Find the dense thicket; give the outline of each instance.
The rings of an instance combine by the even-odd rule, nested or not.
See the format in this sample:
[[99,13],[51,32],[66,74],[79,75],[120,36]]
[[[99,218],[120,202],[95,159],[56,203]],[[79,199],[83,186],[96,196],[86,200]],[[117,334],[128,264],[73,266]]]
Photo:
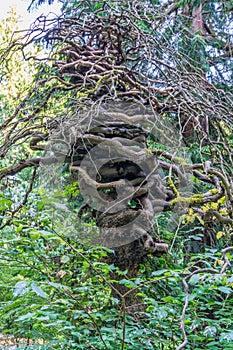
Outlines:
[[[90,345],[96,349],[120,348],[133,349],[141,347],[148,349],[216,348],[227,349],[226,342],[232,343],[232,322],[226,322],[231,305],[231,229],[233,221],[232,144],[232,1],[77,1],[63,4],[64,14],[53,19],[38,18],[28,31],[14,34],[8,46],[2,49],[2,84],[10,86],[11,77],[15,74],[12,63],[19,55],[33,67],[30,84],[24,83],[11,99],[4,97],[4,112],[1,116],[1,140],[0,147],[3,166],[0,172],[3,193],[1,197],[3,243],[0,257],[10,263],[9,283],[14,289],[14,300],[8,295],[3,304],[4,311],[12,310],[21,299],[30,308],[33,292],[38,298],[33,307],[35,311],[26,313],[19,305],[10,317],[4,316],[2,322],[4,328],[20,334],[19,328],[11,323],[16,319],[30,338],[47,340],[48,349],[58,345],[69,348],[85,349]],[[53,323],[53,331],[48,332],[48,325],[54,316],[49,303],[54,303],[58,321]],[[63,324],[68,325],[55,342],[56,335]],[[183,282],[185,294],[183,298],[179,281]],[[108,333],[112,327],[116,330],[113,337]],[[68,293],[63,306],[64,291]],[[137,330],[130,335],[131,326]],[[106,322],[102,321],[102,315],[106,315]]]

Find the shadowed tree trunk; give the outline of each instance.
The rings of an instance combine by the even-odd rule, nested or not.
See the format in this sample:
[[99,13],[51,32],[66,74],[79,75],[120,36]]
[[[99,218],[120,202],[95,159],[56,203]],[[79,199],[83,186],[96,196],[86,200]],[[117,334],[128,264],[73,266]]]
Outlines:
[[[72,147],[73,153],[70,157],[70,171],[77,171],[80,189],[85,199],[85,205],[79,209],[79,218],[85,212],[95,219],[99,232],[99,236],[90,239],[92,244],[107,246],[114,249],[114,253],[108,255],[107,262],[114,265],[123,271],[127,270],[127,278],[136,277],[140,267],[148,253],[158,257],[167,252],[168,244],[156,241],[154,237],[153,218],[155,214],[163,210],[171,193],[163,184],[158,174],[158,165],[155,158],[146,153],[148,132],[144,126],[146,118],[152,117],[146,108],[139,107],[136,101],[126,103],[113,101],[106,106],[101,106],[98,115],[93,116],[96,126],[89,125],[89,130],[81,137],[76,139],[75,146]],[[126,296],[125,303],[127,307],[141,302],[139,297],[135,297],[136,291]],[[121,284],[115,283],[114,286],[123,296],[129,289]],[[111,277],[116,280],[123,278],[114,272]],[[119,297],[117,293],[113,291],[114,296]],[[141,124],[135,122],[142,119]],[[75,160],[72,165],[72,158]]]

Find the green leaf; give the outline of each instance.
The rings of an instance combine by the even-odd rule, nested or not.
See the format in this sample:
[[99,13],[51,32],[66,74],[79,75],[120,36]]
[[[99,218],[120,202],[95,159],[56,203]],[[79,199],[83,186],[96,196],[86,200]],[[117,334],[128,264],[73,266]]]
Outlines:
[[28,321],[32,319],[36,314],[35,312],[31,313],[30,312],[26,314],[19,317],[18,317],[16,321],[23,321],[28,320]]
[[133,288],[137,287],[137,283],[136,285],[133,281],[125,279],[123,279],[119,281],[119,284],[122,284],[129,288]]
[[31,284],[31,288],[33,292],[34,292],[39,296],[43,298],[47,298],[47,294],[43,291],[41,287],[39,286],[33,281]]
[[233,331],[229,331],[231,332],[225,332],[220,335],[220,342],[223,342],[223,344],[226,340],[226,342],[230,342],[233,341]]
[[197,273],[198,274],[194,274],[189,280],[189,284],[192,285],[196,285],[201,277],[201,275]]
[[158,317],[160,320],[165,319],[168,315],[168,314],[165,310],[161,309],[159,309],[158,312]]
[[63,263],[64,264],[70,261],[70,257],[66,255],[63,255],[60,260],[62,264]]
[[20,281],[19,283],[18,281],[14,287],[13,295],[16,296],[21,296],[29,292],[30,288],[28,288],[28,282],[26,281]]
[[59,283],[49,282],[48,283],[49,285],[57,289],[68,289],[68,287],[64,285]]
[[205,328],[203,333],[206,337],[210,338],[208,337],[214,337],[216,335],[217,331],[216,327],[212,326],[208,326],[206,327]]
[[222,286],[218,287],[218,290],[226,294],[228,294],[232,293],[232,289],[229,287]]
[[232,283],[233,281],[233,274],[231,277],[227,278],[227,282]]
[[163,274],[168,271],[166,269],[162,269],[162,270],[153,271],[152,274],[153,278],[154,276],[158,276]]
[[0,211],[4,211],[10,208],[13,202],[12,200],[2,197],[0,197]]

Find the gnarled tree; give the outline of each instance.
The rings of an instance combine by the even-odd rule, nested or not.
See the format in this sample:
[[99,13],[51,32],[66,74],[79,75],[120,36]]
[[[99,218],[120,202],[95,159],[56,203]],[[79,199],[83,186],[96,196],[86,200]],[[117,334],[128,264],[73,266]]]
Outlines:
[[[208,8],[214,6],[230,20],[230,15],[225,10],[226,3],[203,2],[196,6],[189,2],[168,2],[132,1],[98,2],[80,1],[79,5],[52,20],[39,18],[28,32],[15,37],[2,55],[2,64],[6,65],[16,51],[22,52],[25,60],[36,60],[39,69],[31,89],[20,102],[11,116],[1,120],[1,158],[6,159],[10,150],[17,147],[18,153],[14,159],[5,160],[5,165],[0,172],[0,176],[3,180],[29,167],[33,169],[31,182],[21,205],[8,212],[2,223],[3,228],[27,201],[38,168],[68,164],[70,174],[73,181],[78,181],[84,201],[79,213],[80,219],[84,213],[94,219],[99,230],[97,237],[89,237],[92,243],[115,248],[108,261],[127,271],[129,276],[135,276],[144,258],[149,254],[159,256],[168,250],[169,242],[164,242],[156,237],[153,219],[157,213],[172,211],[182,215],[191,212],[205,223],[217,220],[223,224],[233,225],[232,144],[232,95],[230,87],[230,67],[232,63],[230,36],[226,33],[219,39],[216,16],[211,17]],[[28,55],[30,45],[39,41],[43,48],[40,56]],[[199,146],[200,155],[191,154],[193,145]],[[28,157],[25,153],[25,144],[29,152],[34,156]]]

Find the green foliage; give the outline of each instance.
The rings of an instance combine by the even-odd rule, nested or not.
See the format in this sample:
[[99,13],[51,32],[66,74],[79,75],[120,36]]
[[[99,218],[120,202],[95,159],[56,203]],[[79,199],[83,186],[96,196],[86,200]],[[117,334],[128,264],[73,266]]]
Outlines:
[[[50,223],[48,207],[27,220],[23,217],[12,226],[5,228],[2,233],[2,240],[0,244],[1,272],[1,283],[0,326],[5,334],[13,334],[19,338],[40,339],[44,341],[43,349],[86,349],[91,346],[96,349],[106,349],[121,348],[123,343],[126,349],[175,349],[182,341],[180,329],[181,316],[184,304],[184,292],[182,281],[195,267],[198,271],[189,280],[189,303],[185,318],[185,326],[189,342],[187,349],[214,349],[217,343],[219,349],[231,349],[233,324],[231,315],[233,298],[232,268],[223,275],[219,273],[223,263],[219,251],[206,249],[203,253],[191,254],[187,262],[183,253],[183,247],[191,240],[191,235],[185,239],[187,228],[181,229],[170,252],[170,257],[163,257],[159,259],[149,258],[137,278],[131,279],[127,278],[127,271],[121,272],[112,265],[108,265],[104,261],[109,251],[84,245],[54,220]],[[110,294],[113,281],[110,274],[116,270],[121,277],[117,283],[126,287],[130,293],[137,289],[137,295],[141,297],[145,306],[145,310],[124,316],[118,307],[119,301]],[[201,262],[206,267],[216,268],[216,273],[203,272],[196,267]],[[165,233],[166,221],[170,219],[164,215],[158,223],[160,229]],[[52,230],[55,226],[60,227],[57,233]],[[167,238],[172,237],[172,233],[167,232]],[[38,345],[33,345],[34,350]]]

